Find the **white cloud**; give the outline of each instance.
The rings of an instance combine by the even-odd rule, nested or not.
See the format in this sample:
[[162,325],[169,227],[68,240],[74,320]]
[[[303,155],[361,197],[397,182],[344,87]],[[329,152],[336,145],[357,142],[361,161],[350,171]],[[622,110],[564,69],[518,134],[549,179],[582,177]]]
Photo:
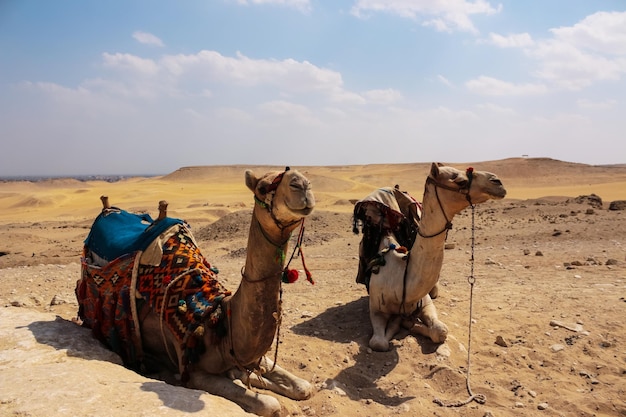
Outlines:
[[531,83],[521,84],[517,84],[504,81],[494,78],[486,76],[481,76],[477,78],[466,82],[466,87],[472,92],[483,95],[494,96],[524,96],[544,94],[547,90],[546,86],[542,84],[535,84]]
[[579,48],[598,53],[619,56],[626,56],[626,12],[598,12],[587,17],[581,21],[570,27],[565,27],[550,29],[556,39]]
[[449,87],[454,87],[454,85],[445,77],[441,75],[437,75],[437,80],[439,81],[443,84]]
[[162,47],[165,46],[161,39],[154,35],[150,33],[139,31],[135,31],[132,35],[134,39],[140,43],[145,44]]
[[542,79],[550,81],[560,88],[571,90],[579,90],[599,81],[612,81],[619,80],[626,72],[626,12],[599,12],[589,16],[572,26],[551,29],[554,38],[538,43],[536,47],[528,51],[529,56],[539,60],[539,67],[535,75]]
[[320,123],[308,107],[298,104],[282,100],[276,100],[261,104],[259,107],[262,111],[270,115],[274,120],[274,125],[286,123],[286,121],[292,123],[294,122],[299,124],[312,126],[316,125],[320,125]]
[[520,48],[532,46],[534,42],[529,34],[525,33],[513,34],[505,36],[498,34],[494,33],[490,33],[488,42],[502,48]]
[[285,90],[295,92],[325,91],[330,92],[342,90],[343,81],[341,75],[334,71],[318,67],[306,61],[298,61],[291,59],[280,60],[266,59],[252,59],[238,52],[235,57],[228,57],[214,51],[203,50],[196,54],[190,55],[168,55],[161,58],[159,64],[174,76],[179,77],[183,74],[197,77],[215,82],[226,82],[242,86],[269,85],[279,86]]
[[312,9],[310,2],[310,0],[235,0],[237,4],[246,5],[252,4],[257,5],[274,5],[283,6],[296,9],[304,13],[309,13]]
[[105,52],[102,55],[104,66],[120,70],[126,70],[147,75],[153,75],[157,73],[159,69],[158,65],[152,60],[138,57],[134,55],[118,53],[110,54]]
[[[541,81],[545,88],[575,91],[588,87],[597,82],[620,80],[626,73],[626,12],[599,12],[589,16],[571,26],[550,29],[551,38],[534,40],[528,33],[513,34],[506,36],[490,32],[489,39],[483,42],[506,48],[521,48],[525,54],[536,62],[536,69],[530,74]],[[503,91],[518,91],[518,89],[496,88],[496,83],[490,82],[491,87]],[[525,86],[531,87],[532,83]]]
[[600,101],[594,101],[586,99],[577,99],[576,103],[579,108],[588,109],[594,109],[603,110],[615,108],[618,103],[615,99],[608,99]]
[[363,96],[370,102],[378,104],[390,104],[398,101],[402,99],[402,95],[399,91],[392,89],[381,89],[377,90],[370,90],[363,93]]
[[361,18],[365,18],[374,13],[384,12],[402,17],[421,21],[423,25],[433,27],[438,31],[448,32],[459,31],[474,33],[479,33],[470,19],[471,15],[492,15],[500,12],[503,7],[499,4],[494,7],[490,2],[483,0],[468,1],[464,0],[449,0],[443,1],[421,0],[357,0],[351,10],[352,14]]
[[516,111],[513,109],[509,107],[505,107],[492,103],[485,103],[477,106],[479,109],[494,113],[496,113],[502,115],[515,115]]
[[579,90],[592,84],[597,81],[618,80],[626,71],[626,57],[620,58],[615,58],[594,53],[589,53],[573,44],[559,40],[550,40],[539,43],[536,48],[528,51],[528,55],[538,60],[539,68],[534,72],[538,78],[548,81],[557,87],[569,90]]

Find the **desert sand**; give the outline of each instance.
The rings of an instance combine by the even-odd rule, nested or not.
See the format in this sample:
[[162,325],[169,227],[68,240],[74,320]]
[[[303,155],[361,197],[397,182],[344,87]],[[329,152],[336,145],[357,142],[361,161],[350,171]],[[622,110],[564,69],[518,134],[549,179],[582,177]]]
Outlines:
[[[608,210],[611,201],[626,200],[626,166],[592,166],[539,158],[516,158],[494,161],[448,164],[461,169],[470,166],[498,174],[508,192],[506,199],[478,205],[474,211],[475,255],[473,292],[469,286],[472,212],[469,208],[454,219],[440,280],[440,294],[434,303],[451,333],[443,346],[406,334],[399,334],[389,352],[373,352],[367,347],[371,332],[365,287],[355,283],[359,237],[352,232],[352,204],[376,188],[398,184],[420,201],[430,163],[319,167],[295,167],[311,180],[317,201],[315,212],[307,219],[303,249],[316,285],[301,280],[283,287],[284,316],[278,353],[279,364],[313,383],[318,391],[311,399],[298,402],[280,397],[285,415],[322,416],[611,416],[626,415],[626,210]],[[220,278],[229,289],[236,290],[240,278],[253,199],[243,180],[245,168],[259,173],[284,167],[221,166],[184,168],[160,177],[127,179],[115,183],[58,179],[36,182],[0,181],[0,298],[0,308],[50,312],[69,322],[78,312],[73,290],[79,277],[82,246],[93,220],[101,210],[99,195],[108,195],[113,205],[135,212],[147,212],[156,218],[159,199],[169,201],[169,216],[187,220],[207,259],[220,270]],[[460,407],[441,407],[433,399],[451,403],[466,400],[468,369],[472,392],[485,395],[486,403],[471,402]],[[0,401],[0,414],[19,415],[11,405]],[[473,307],[470,339],[470,293]],[[110,410],[114,415],[124,415],[123,410]]]

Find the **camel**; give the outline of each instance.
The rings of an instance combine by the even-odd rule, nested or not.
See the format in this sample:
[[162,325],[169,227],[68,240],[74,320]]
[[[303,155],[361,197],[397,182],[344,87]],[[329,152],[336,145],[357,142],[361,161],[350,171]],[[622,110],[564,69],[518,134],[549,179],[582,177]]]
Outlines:
[[[155,363],[180,373],[182,382],[186,387],[202,390],[231,400],[247,411],[262,416],[279,416],[282,406],[274,396],[253,391],[253,387],[265,389],[296,400],[305,400],[313,394],[310,382],[297,377],[276,364],[277,350],[273,360],[266,356],[276,337],[281,317],[281,286],[286,274],[285,257],[291,234],[313,210],[315,202],[310,183],[300,172],[288,168],[283,172],[269,172],[259,178],[250,170],[245,171],[245,184],[253,192],[255,201],[249,233],[246,259],[238,289],[232,294],[219,284],[216,270],[201,256],[185,223],[174,220],[157,238],[158,245],[112,261],[121,269],[138,271],[138,284],[126,285],[126,292],[137,296],[136,315],[129,325],[116,322],[104,331],[94,329],[94,333],[112,347],[127,329],[135,343],[121,352],[126,354],[125,364],[135,365],[130,356],[141,356],[141,367]],[[195,252],[186,259],[176,261],[190,264],[195,270],[172,277],[158,271],[164,264],[159,255],[154,267],[144,263],[146,254],[154,251],[165,256],[171,246],[177,245],[181,240]],[[79,316],[89,327],[96,328],[99,320],[89,318],[95,304],[89,298],[94,283],[88,282],[84,272],[76,290],[80,305]],[[194,295],[174,300],[176,311],[166,310],[174,287],[189,277],[189,282],[183,290]],[[169,327],[169,316],[177,320],[191,320],[178,336],[176,327]],[[195,280],[203,277],[214,283],[213,289],[206,290],[193,287]],[[153,225],[170,220],[166,214],[167,202],[162,202],[159,218]],[[167,288],[154,303],[149,292],[160,285]],[[156,279],[149,282],[144,293],[142,289],[142,277],[151,273]],[[102,281],[100,266],[82,266],[94,270],[90,274]],[[87,238],[85,256],[91,260],[98,255],[89,252]],[[128,304],[127,300],[118,300],[117,304]],[[95,311],[96,318],[102,320],[101,313]],[[115,333],[115,340],[106,336]],[[108,201],[102,200],[107,211]],[[138,260],[139,265],[131,263]],[[159,313],[160,302],[163,307]]]
[[[390,349],[390,341],[403,326],[412,333],[426,336],[436,343],[442,343],[447,339],[448,327],[439,319],[432,299],[437,297],[437,285],[444,257],[444,244],[454,216],[471,205],[479,204],[491,199],[503,199],[507,193],[498,177],[492,173],[470,169],[465,172],[434,162],[425,183],[421,214],[418,210],[402,210],[409,216],[400,220],[388,216],[389,211],[383,204],[363,205],[359,214],[359,203],[368,199],[361,200],[355,207],[355,233],[359,233],[356,224],[358,215],[363,223],[378,222],[379,226],[373,226],[381,233],[374,241],[365,242],[368,235],[364,226],[360,249],[361,257],[357,282],[365,283],[368,289],[370,317],[373,333],[369,343],[371,350],[386,351]],[[375,251],[364,258],[368,243]],[[398,191],[397,186],[395,190],[386,189],[387,194]],[[417,203],[408,207],[420,207]],[[391,210],[396,216],[399,210]]]

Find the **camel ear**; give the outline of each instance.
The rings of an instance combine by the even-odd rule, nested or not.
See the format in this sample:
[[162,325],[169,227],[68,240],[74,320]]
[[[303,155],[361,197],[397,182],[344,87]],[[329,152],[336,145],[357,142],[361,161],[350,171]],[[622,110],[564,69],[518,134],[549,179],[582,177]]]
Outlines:
[[440,163],[432,163],[431,167],[430,176],[433,178],[437,178],[439,175],[439,167],[444,165]]
[[245,173],[245,179],[246,185],[251,191],[255,192],[257,184],[258,184],[259,180],[251,170],[246,170]]

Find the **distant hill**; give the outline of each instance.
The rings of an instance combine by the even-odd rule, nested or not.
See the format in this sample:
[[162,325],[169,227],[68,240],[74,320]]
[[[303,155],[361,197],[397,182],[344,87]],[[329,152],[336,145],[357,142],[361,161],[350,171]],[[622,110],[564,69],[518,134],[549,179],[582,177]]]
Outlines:
[[[471,166],[478,170],[490,171],[499,176],[505,184],[520,186],[554,186],[619,182],[626,181],[626,164],[606,165],[592,165],[568,162],[547,158],[510,158],[501,160],[460,163],[442,163],[461,169]],[[340,166],[296,166],[292,167],[306,174],[313,184],[315,189],[321,191],[345,191],[357,188],[368,188],[399,184],[404,189],[421,191],[432,162],[422,162],[420,163],[352,165]],[[226,165],[224,166],[204,166],[184,167],[162,177],[163,180],[187,182],[223,180],[225,183],[242,179],[246,169],[251,169],[258,173],[274,170],[284,170],[283,166],[262,166]]]

